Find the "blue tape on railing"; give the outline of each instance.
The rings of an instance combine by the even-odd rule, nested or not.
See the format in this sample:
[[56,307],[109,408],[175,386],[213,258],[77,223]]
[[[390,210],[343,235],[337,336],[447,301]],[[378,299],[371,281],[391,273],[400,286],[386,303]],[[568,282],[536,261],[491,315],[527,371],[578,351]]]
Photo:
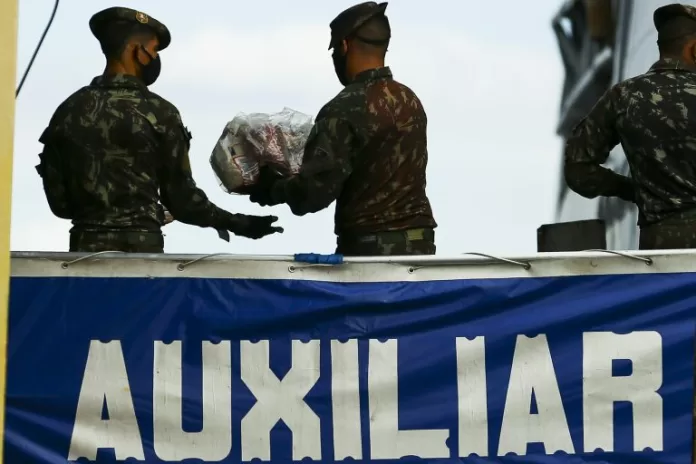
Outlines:
[[325,255],[310,253],[303,253],[294,255],[294,261],[299,262],[313,264],[318,264],[339,265],[343,263],[343,255],[337,254]]

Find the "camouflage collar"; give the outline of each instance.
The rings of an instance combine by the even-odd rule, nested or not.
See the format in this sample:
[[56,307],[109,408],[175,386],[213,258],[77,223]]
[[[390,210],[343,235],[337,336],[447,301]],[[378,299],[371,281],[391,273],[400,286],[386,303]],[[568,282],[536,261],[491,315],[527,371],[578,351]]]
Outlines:
[[147,88],[141,80],[135,76],[123,74],[117,74],[115,75],[105,75],[97,76],[92,80],[91,85],[103,87],[122,88],[137,89],[147,91]]
[[682,60],[671,58],[663,58],[658,61],[651,66],[650,70],[651,72],[660,71],[683,71],[696,72],[696,66],[682,61]]
[[389,67],[384,67],[380,68],[377,68],[364,71],[356,75],[352,83],[360,83],[385,78],[389,79],[393,77],[391,71]]

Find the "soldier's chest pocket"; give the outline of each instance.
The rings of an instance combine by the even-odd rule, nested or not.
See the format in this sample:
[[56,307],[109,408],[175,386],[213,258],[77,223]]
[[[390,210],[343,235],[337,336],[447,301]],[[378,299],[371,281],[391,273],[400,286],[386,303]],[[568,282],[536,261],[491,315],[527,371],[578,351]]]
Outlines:
[[167,146],[166,142],[168,134],[167,128],[163,125],[158,123],[152,123],[146,135],[142,134],[146,141],[147,145],[147,149],[142,149],[138,155],[138,163],[144,166],[148,166],[159,170],[167,157],[163,154]]
[[175,123],[171,126],[164,125],[158,122],[153,122],[151,125],[154,140],[158,147],[164,147],[170,144],[174,144],[179,140],[183,139],[187,150],[190,148],[190,142],[192,138],[191,134],[185,126],[181,123]]
[[134,108],[134,122],[131,129],[129,142],[130,154],[134,168],[140,172],[154,172],[159,166],[163,157],[160,154],[161,148],[166,135],[166,128],[157,119],[154,115],[148,115],[140,112]]
[[130,135],[134,146],[138,147],[139,151],[154,151],[161,145],[162,141],[166,134],[166,127],[162,125],[157,117],[153,114],[140,111],[138,108],[133,108],[133,123]]

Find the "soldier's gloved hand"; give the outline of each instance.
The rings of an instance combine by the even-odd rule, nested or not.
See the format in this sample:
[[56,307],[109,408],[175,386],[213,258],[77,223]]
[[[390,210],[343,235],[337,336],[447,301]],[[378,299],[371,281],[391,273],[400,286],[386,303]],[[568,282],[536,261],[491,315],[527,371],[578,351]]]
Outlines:
[[274,206],[281,203],[278,201],[274,201],[272,194],[272,189],[276,182],[282,179],[281,177],[268,167],[265,166],[260,168],[258,181],[254,187],[253,187],[249,198],[251,202],[259,204],[261,206]]
[[251,202],[258,204],[261,206],[274,206],[280,203],[275,201],[274,201],[271,195],[270,190],[257,190],[250,194],[249,198]]
[[224,226],[228,230],[236,235],[254,239],[258,239],[268,235],[285,232],[282,227],[274,226],[274,223],[279,219],[275,216],[255,216],[239,214],[234,214],[229,217]]

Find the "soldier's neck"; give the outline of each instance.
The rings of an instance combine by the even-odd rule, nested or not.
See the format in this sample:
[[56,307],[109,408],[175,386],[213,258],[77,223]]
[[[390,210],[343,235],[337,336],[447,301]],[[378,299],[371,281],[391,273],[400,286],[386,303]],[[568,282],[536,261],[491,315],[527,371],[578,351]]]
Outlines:
[[104,70],[104,76],[123,75],[128,75],[137,76],[133,69],[131,69],[120,62],[115,61],[111,62],[108,62]]
[[385,67],[385,63],[383,59],[378,59],[367,59],[361,62],[359,66],[355,66],[355,68],[350,70],[350,80],[354,79],[358,75],[365,71],[382,68]]

